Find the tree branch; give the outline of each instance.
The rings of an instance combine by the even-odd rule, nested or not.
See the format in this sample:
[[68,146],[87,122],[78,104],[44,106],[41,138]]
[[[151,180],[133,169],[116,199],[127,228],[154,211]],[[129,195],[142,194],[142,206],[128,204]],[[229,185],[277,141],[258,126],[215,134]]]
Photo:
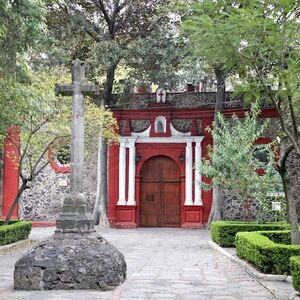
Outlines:
[[94,4],[96,1],[97,3],[97,7],[99,7],[102,13],[107,24],[109,29],[109,33],[112,34],[111,21],[111,19],[110,19],[108,14],[105,8],[104,4],[102,0],[92,0]]
[[37,160],[33,167],[33,169],[32,174],[33,174],[35,169],[37,168],[38,164],[39,164],[46,153],[51,146],[52,145],[53,145],[56,140],[67,137],[65,136],[58,136],[60,137],[56,137],[51,140],[44,149],[43,151]]

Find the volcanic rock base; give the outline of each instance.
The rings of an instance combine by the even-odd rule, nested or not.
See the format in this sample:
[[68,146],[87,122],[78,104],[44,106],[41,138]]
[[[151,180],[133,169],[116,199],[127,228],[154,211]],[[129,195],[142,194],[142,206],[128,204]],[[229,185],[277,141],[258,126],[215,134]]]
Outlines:
[[101,237],[94,234],[83,235],[79,234],[56,234],[52,237],[42,242],[27,253],[16,262],[14,274],[14,288],[24,290],[84,289],[109,290],[113,289],[124,281],[126,277],[126,264],[123,254],[111,244]]

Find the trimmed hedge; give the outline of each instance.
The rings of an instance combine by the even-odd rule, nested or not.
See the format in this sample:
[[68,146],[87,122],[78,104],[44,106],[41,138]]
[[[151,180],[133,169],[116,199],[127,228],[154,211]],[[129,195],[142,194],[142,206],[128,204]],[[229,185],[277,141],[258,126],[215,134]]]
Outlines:
[[295,290],[300,291],[300,256],[294,256],[290,258],[290,264],[292,279],[292,283]]
[[223,247],[235,247],[235,237],[236,233],[248,231],[249,232],[253,231],[276,230],[282,230],[290,228],[289,224],[285,223],[267,223],[263,224],[263,223],[235,221],[215,221],[217,222],[212,222],[211,227],[211,236],[212,240],[218,244]]
[[265,273],[278,274],[290,274],[290,257],[300,255],[300,245],[292,245],[276,243],[275,240],[287,242],[290,238],[290,233],[289,229],[284,231],[244,232],[240,232],[236,234],[236,248],[238,256],[245,259],[253,264],[261,271]]
[[25,221],[22,221],[18,222],[12,222],[12,224],[6,225],[1,225],[0,228],[0,245],[4,245],[12,243],[20,240],[27,239],[29,234],[30,234],[32,225],[31,222]]

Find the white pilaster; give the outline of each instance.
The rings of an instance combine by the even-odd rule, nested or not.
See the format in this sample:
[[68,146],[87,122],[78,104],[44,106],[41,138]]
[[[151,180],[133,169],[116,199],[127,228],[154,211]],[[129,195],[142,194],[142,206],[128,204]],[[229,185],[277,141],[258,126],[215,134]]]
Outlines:
[[119,148],[119,197],[117,205],[126,205],[125,193],[126,173],[126,146],[124,141],[121,141]]
[[201,162],[201,142],[198,142],[197,140],[195,147],[195,167],[196,165],[195,172],[195,187],[194,185],[195,192],[194,205],[203,205],[202,199],[201,196],[201,189],[200,185],[201,179],[201,173],[200,173],[198,168]]
[[192,143],[191,141],[187,141],[186,149],[185,172],[186,172],[185,177],[185,197],[186,195],[185,201],[185,205],[193,205],[192,194]]
[[136,167],[135,162],[135,156],[136,152],[135,145],[135,141],[130,141],[129,144],[129,174],[128,193],[128,198],[127,205],[134,205],[136,204],[135,197],[135,171]]

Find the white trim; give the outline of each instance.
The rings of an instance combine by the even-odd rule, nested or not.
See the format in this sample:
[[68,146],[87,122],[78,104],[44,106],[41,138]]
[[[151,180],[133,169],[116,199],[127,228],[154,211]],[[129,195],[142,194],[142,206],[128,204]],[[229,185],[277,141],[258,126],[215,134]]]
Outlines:
[[135,158],[136,152],[135,145],[135,141],[131,139],[128,146],[129,148],[129,168],[128,187],[128,196],[127,205],[134,205],[136,204],[135,197],[135,179],[136,165]]
[[193,160],[193,156],[192,149],[193,151],[192,145],[192,141],[187,141],[185,154],[185,201],[184,205],[193,205],[192,192],[192,170]]
[[178,143],[197,142],[202,142],[202,141],[204,138],[204,136],[181,136],[161,137],[148,137],[138,136],[136,140],[136,143]]
[[119,197],[117,205],[126,205],[125,191],[126,177],[126,146],[125,142],[121,141],[119,148]]
[[198,166],[201,162],[202,151],[201,146],[201,142],[196,142],[195,149],[195,164],[194,173],[195,179],[194,188],[195,192],[194,205],[204,206],[203,205],[203,201],[202,201],[200,184],[201,178],[201,174],[198,169]]
[[170,126],[171,136],[191,136],[191,132],[188,132],[184,133],[179,131],[175,128],[171,122],[170,121]]
[[133,132],[131,132],[131,136],[139,136],[150,137],[151,124],[147,129],[142,132],[137,132],[139,133]]

